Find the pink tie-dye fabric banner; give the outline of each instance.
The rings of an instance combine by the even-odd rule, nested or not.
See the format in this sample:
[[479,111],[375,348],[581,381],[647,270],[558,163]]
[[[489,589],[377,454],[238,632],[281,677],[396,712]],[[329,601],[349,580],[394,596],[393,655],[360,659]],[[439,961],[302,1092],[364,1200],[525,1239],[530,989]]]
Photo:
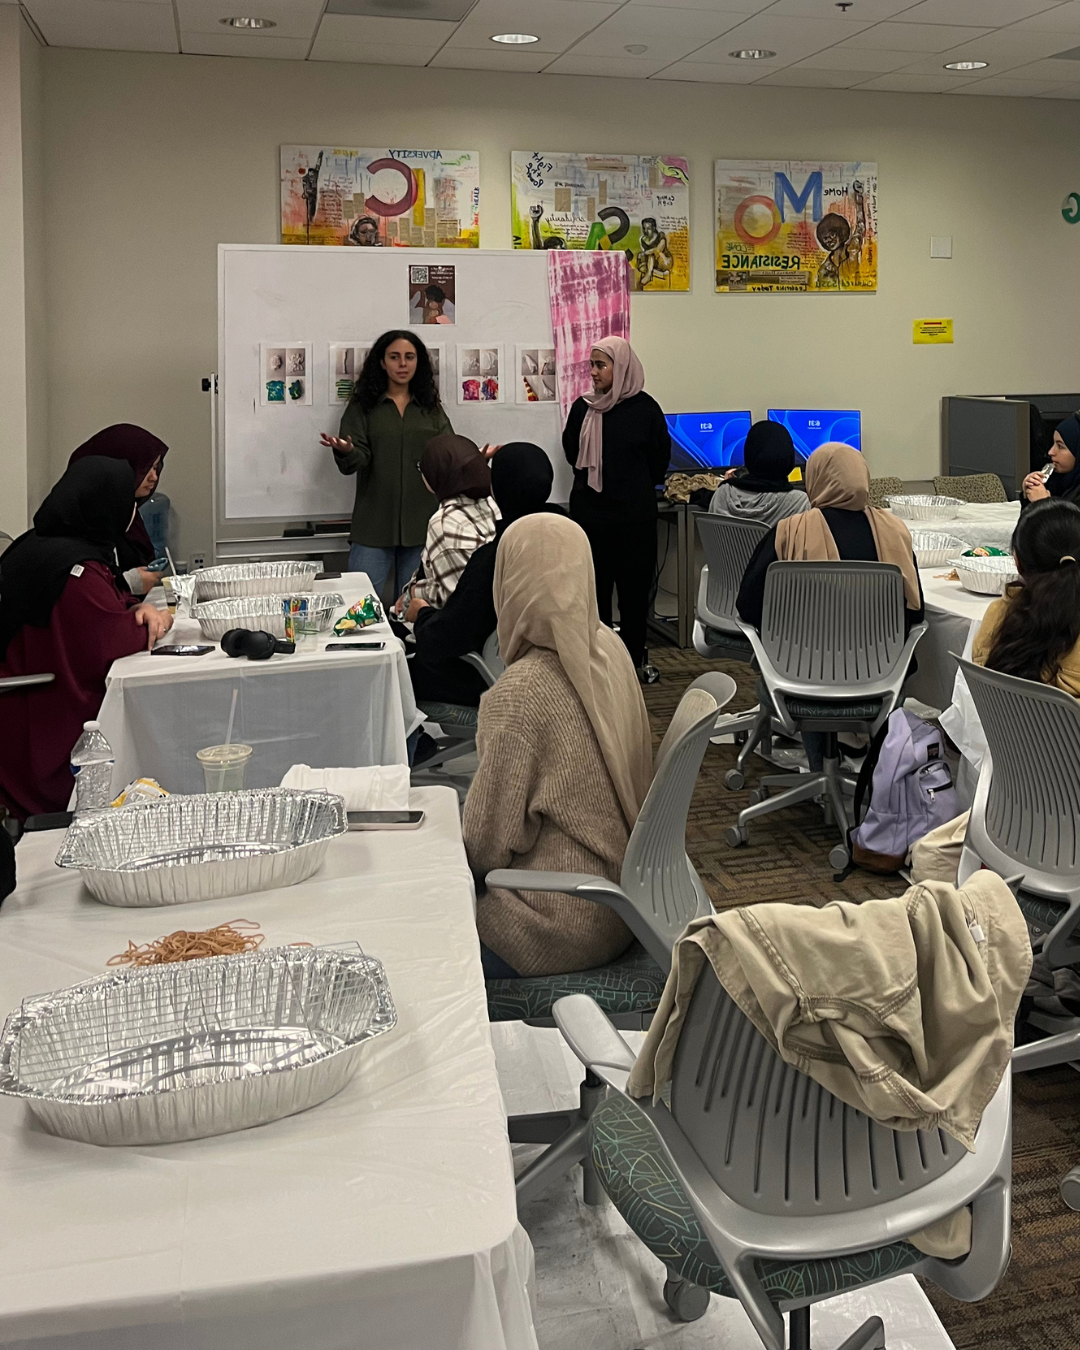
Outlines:
[[548,252],[550,305],[556,354],[559,398],[564,423],[573,402],[592,388],[589,365],[590,350],[597,341],[609,336],[630,337],[630,286],[629,267],[625,255],[617,251],[553,250]]

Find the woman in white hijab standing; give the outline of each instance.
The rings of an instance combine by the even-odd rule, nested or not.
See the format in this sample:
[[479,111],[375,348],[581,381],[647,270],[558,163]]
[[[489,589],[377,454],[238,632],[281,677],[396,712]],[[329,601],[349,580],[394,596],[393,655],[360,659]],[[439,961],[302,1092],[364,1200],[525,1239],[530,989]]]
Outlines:
[[563,434],[563,451],[575,472],[569,503],[569,515],[587,533],[593,557],[600,620],[611,627],[613,614],[613,592],[617,592],[621,637],[644,684],[659,678],[655,669],[647,664],[646,619],[656,566],[657,485],[662,485],[670,458],[670,437],[662,409],[644,389],[644,370],[629,343],[620,336],[602,339],[591,351],[592,392],[574,401]]

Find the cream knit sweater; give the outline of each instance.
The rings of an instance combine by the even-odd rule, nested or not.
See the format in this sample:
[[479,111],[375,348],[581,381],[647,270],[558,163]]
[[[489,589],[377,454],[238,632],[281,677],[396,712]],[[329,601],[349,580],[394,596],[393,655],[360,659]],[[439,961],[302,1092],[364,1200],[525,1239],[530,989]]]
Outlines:
[[[470,864],[480,881],[490,869],[512,867],[597,874],[618,881],[629,832],[586,711],[553,652],[535,648],[509,667],[481,700],[478,721],[479,766],[464,807],[463,833]],[[605,906],[559,893],[484,891],[479,887],[477,924],[481,940],[522,975],[535,976],[587,969],[610,962],[628,946],[632,935],[619,918]]]

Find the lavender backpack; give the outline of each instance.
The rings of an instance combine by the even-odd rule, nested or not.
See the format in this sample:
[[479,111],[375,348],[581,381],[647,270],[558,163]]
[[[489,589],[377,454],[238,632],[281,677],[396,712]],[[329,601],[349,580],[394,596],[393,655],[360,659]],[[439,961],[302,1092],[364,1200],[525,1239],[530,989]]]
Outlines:
[[[911,845],[935,828],[960,814],[940,730],[905,710],[894,710],[873,742],[859,775],[855,796],[855,819],[862,822],[851,831],[852,861],[858,866],[880,873],[894,873],[903,866]],[[861,818],[861,808],[869,788],[869,798],[865,815]]]

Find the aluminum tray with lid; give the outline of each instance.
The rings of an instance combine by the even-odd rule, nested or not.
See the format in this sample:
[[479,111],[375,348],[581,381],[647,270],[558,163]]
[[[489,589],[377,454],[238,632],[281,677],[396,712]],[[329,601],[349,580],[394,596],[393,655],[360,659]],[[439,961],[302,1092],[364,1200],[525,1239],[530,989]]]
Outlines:
[[257,595],[279,594],[290,591],[301,592],[309,590],[321,566],[318,562],[294,560],[225,564],[199,570],[195,575],[195,601]]
[[952,497],[928,494],[903,494],[890,496],[887,500],[890,509],[898,516],[906,520],[927,521],[946,521],[956,519],[960,508],[969,503]]
[[953,557],[949,562],[956,570],[961,585],[968,591],[982,595],[1002,595],[1007,585],[1020,579],[1013,557],[1005,556]]
[[948,562],[965,548],[964,541],[948,534],[930,531],[923,529],[911,530],[912,547],[917,563],[920,568],[942,565]]
[[226,632],[234,628],[268,632],[279,638],[285,637],[285,605],[291,600],[305,600],[307,608],[302,618],[298,615],[297,624],[323,633],[332,627],[334,611],[344,606],[344,598],[338,593],[287,594],[262,595],[197,602],[191,606],[191,616],[198,622],[203,637],[218,642]]

